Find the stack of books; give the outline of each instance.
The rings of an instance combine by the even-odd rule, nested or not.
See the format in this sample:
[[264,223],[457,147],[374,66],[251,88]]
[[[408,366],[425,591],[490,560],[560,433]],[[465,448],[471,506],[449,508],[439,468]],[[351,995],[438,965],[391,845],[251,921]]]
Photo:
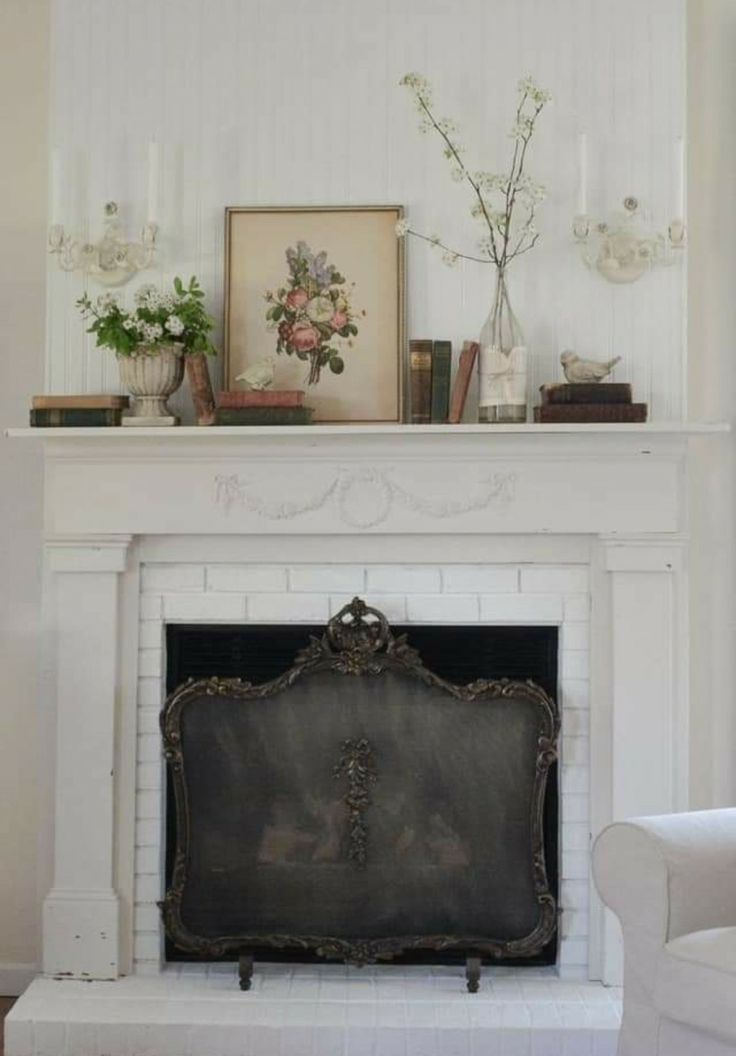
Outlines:
[[648,407],[647,403],[633,403],[631,385],[627,383],[602,383],[552,384],[540,386],[541,404],[534,408],[534,421],[541,423],[586,423],[617,422],[638,423],[647,421]]
[[120,426],[123,413],[129,406],[129,397],[120,395],[100,394],[68,395],[49,395],[33,395],[30,413],[30,425],[34,427],[113,427]]
[[259,390],[219,392],[215,417],[215,426],[290,425],[308,425],[312,423],[313,408],[303,406],[304,390]]
[[457,424],[461,421],[479,347],[477,342],[465,341],[460,356],[454,383],[451,387],[451,372],[452,346],[450,341],[441,340],[415,339],[409,343],[410,377],[410,420],[412,424],[444,423]]
[[442,340],[417,339],[409,342],[410,376],[411,424],[443,423],[448,421],[450,392],[451,364],[451,342]]

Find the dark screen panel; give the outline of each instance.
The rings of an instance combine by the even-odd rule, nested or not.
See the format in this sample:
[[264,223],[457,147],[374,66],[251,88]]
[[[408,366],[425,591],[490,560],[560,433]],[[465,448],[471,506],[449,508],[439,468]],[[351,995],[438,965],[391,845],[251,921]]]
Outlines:
[[[407,633],[410,644],[420,652],[426,664],[447,680],[461,684],[481,678],[493,679],[506,677],[515,680],[531,679],[555,698],[557,689],[557,629],[552,627],[426,626],[393,626],[394,635]],[[170,692],[187,679],[208,677],[241,678],[256,683],[269,681],[290,667],[297,652],[305,646],[312,634],[322,635],[323,627],[310,625],[169,625],[167,629],[167,688]],[[556,767],[551,770],[545,805],[545,851],[551,892],[556,896],[558,890],[557,853],[558,798]],[[167,868],[170,874],[176,832],[174,811],[169,809],[167,827]],[[553,940],[540,955],[517,962],[521,964],[550,964],[556,960],[556,944]],[[447,962],[455,959],[450,952],[440,955],[416,952],[397,960]],[[263,950],[263,959],[299,959],[294,954]],[[167,943],[168,960],[190,960],[191,956],[176,950]],[[169,788],[168,806],[173,806],[173,796]]]

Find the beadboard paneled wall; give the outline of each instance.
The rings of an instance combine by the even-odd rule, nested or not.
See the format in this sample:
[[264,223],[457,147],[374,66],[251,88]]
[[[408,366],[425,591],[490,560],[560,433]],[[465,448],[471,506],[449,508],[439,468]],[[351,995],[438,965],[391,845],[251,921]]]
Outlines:
[[[684,132],[684,0],[309,0],[69,0],[55,0],[52,37],[52,142],[62,150],[64,222],[82,235],[98,237],[103,201],[114,198],[135,233],[146,219],[148,141],[160,143],[160,265],[145,280],[167,282],[176,274],[199,275],[220,328],[223,292],[223,212],[225,205],[403,202],[414,225],[471,252],[478,234],[466,188],[453,182],[437,141],[419,134],[410,98],[397,82],[408,69],[423,72],[433,80],[439,111],[459,120],[471,167],[498,170],[508,163],[516,81],[528,71],[554,93],[554,104],[543,114],[528,169],[550,189],[539,220],[542,237],[536,249],[513,265],[510,292],[533,354],[530,388],[559,377],[558,353],[568,347],[599,358],[622,355],[615,378],[633,381],[637,398],[650,401],[652,419],[678,418],[684,411],[684,267],[661,269],[631,286],[612,286],[583,268],[569,232],[575,203],[577,132],[588,131],[590,211],[614,208],[626,194],[635,194],[664,229],[674,198],[673,143]],[[467,262],[449,270],[426,245],[411,242],[408,255],[408,334],[461,340],[478,334],[490,304],[491,269]],[[115,357],[95,349],[73,305],[86,283],[76,274],[63,274],[49,261],[46,382],[48,391],[118,391]],[[130,299],[136,281],[123,289]]]

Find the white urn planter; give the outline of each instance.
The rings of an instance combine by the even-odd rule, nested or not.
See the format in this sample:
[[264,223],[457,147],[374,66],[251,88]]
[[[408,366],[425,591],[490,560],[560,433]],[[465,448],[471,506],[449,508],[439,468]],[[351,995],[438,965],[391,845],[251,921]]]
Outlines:
[[123,419],[122,424],[128,426],[164,426],[177,425],[179,420],[168,408],[167,400],[180,386],[183,380],[185,365],[183,349],[181,345],[173,343],[166,345],[139,346],[130,356],[117,355],[121,383],[135,399],[131,414]]

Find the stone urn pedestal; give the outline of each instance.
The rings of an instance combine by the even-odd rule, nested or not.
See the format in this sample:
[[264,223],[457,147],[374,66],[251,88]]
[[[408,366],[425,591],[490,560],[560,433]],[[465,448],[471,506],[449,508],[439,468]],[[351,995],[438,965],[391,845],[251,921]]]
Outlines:
[[130,427],[170,426],[179,425],[179,419],[172,414],[166,401],[180,386],[184,377],[185,362],[182,346],[173,343],[168,345],[141,345],[129,356],[117,356],[121,383],[135,399],[131,413],[122,419],[122,425]]

